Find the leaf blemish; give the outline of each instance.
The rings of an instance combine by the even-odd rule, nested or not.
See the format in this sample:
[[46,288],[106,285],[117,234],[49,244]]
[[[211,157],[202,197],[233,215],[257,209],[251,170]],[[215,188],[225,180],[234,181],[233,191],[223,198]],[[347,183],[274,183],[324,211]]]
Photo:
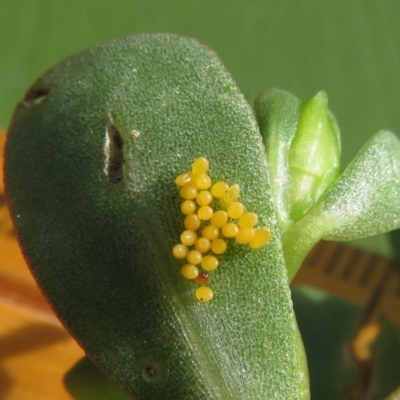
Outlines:
[[23,104],[27,107],[32,107],[37,106],[43,103],[43,102],[47,97],[51,89],[47,88],[36,88],[28,91],[23,101]]
[[166,376],[166,370],[164,366],[164,365],[157,361],[153,360],[146,360],[146,362],[142,362],[142,373],[143,379],[150,383],[154,383],[159,382],[165,378]]
[[108,181],[112,184],[116,184],[122,182],[124,178],[124,173],[123,169],[124,159],[123,150],[124,142],[121,134],[115,126],[111,124],[107,126],[106,131],[104,153],[106,158],[105,163],[105,172],[108,178]]

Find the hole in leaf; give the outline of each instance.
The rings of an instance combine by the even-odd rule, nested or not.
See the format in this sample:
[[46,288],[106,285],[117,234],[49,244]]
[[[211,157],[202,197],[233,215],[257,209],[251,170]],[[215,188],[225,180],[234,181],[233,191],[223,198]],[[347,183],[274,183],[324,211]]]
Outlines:
[[114,125],[108,125],[107,128],[105,150],[106,160],[105,171],[111,184],[116,184],[121,182],[124,178],[123,164],[124,162],[123,150],[124,142],[120,133]]
[[48,94],[50,90],[49,88],[34,88],[36,89],[31,89],[26,95],[24,101],[25,105],[29,107],[37,106],[43,103],[43,102],[47,97]]
[[165,367],[159,362],[152,359],[146,359],[141,361],[142,369],[142,375],[144,379],[145,380],[150,383],[155,383],[160,381],[164,379],[166,375]]

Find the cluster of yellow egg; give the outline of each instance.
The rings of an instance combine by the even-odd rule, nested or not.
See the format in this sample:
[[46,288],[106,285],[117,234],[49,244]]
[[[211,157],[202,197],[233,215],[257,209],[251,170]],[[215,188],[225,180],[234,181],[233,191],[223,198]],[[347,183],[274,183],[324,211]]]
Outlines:
[[[211,179],[207,172],[210,164],[206,158],[200,156],[192,165],[192,170],[179,175],[174,182],[180,187],[180,195],[183,199],[181,206],[181,212],[185,215],[184,224],[185,228],[180,237],[180,243],[175,245],[172,250],[174,257],[182,260],[186,259],[187,263],[181,268],[181,275],[187,279],[192,280],[201,285],[196,291],[196,298],[200,301],[207,302],[213,298],[213,289],[203,285],[209,281],[209,273],[219,267],[219,259],[215,256],[225,253],[228,247],[227,239],[234,238],[238,244],[248,244],[250,248],[257,249],[268,243],[271,237],[271,231],[266,227],[255,229],[258,219],[256,213],[246,212],[243,204],[237,201],[240,191],[239,184],[230,186],[225,182],[220,181],[213,184]],[[220,210],[215,210],[211,205],[216,203],[214,199],[219,199]]]

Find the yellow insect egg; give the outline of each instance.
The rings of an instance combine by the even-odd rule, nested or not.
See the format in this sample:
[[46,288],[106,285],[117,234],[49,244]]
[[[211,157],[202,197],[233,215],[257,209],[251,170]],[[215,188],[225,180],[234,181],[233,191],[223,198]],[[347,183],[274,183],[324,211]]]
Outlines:
[[220,198],[220,203],[223,208],[227,209],[229,206],[231,204],[237,200],[239,196],[240,192],[240,188],[238,184],[234,184],[228,189],[228,193],[222,198]]
[[228,215],[226,211],[222,210],[219,210],[212,215],[210,224],[215,227],[220,228],[226,224],[228,219]]
[[197,196],[196,199],[197,204],[201,206],[206,206],[210,204],[213,198],[212,194],[208,191],[204,190],[205,191],[200,191]]
[[254,236],[250,241],[248,246],[254,249],[257,249],[263,246],[269,242],[272,236],[272,235],[269,229],[265,227],[264,227],[257,230],[256,231]]
[[203,237],[204,237],[210,240],[214,240],[214,239],[218,238],[219,234],[219,230],[217,227],[210,225],[205,227],[204,227],[201,232]]
[[239,230],[239,232],[235,237],[236,242],[240,244],[246,244],[248,243],[254,238],[255,234],[255,230],[252,228],[251,228],[247,227],[249,228],[244,228]]
[[197,158],[192,165],[192,170],[193,174],[199,174],[207,172],[207,171],[209,167],[209,163],[207,159],[203,157],[199,157],[201,158]]
[[227,195],[229,188],[228,184],[224,182],[221,181],[216,183],[212,186],[211,191],[212,196],[216,197],[217,198],[221,198]]
[[213,209],[209,206],[203,206],[199,208],[197,214],[201,220],[209,220],[213,215]]
[[210,240],[204,237],[201,237],[197,239],[195,243],[195,249],[202,253],[206,253],[210,248]]
[[196,176],[195,177],[194,182],[197,188],[200,189],[208,189],[211,185],[211,177],[203,173]]
[[212,255],[208,255],[202,258],[201,264],[202,268],[207,271],[212,271],[216,269],[218,267],[219,263],[218,259],[214,256]]
[[214,295],[212,289],[208,288],[210,287],[203,286],[199,288],[196,291],[195,295],[198,300],[204,302],[206,302],[211,301]]
[[173,247],[172,252],[175,258],[182,259],[186,258],[188,254],[188,247],[183,244],[178,244]]
[[228,207],[227,212],[229,217],[235,219],[236,219],[243,215],[245,209],[243,204],[239,202],[234,202]]
[[196,210],[196,205],[194,201],[190,200],[186,200],[181,203],[181,212],[186,215],[188,215],[194,213]]
[[257,214],[251,212],[247,212],[240,216],[238,224],[240,228],[252,228],[256,225],[258,221],[258,217]]
[[197,235],[194,231],[190,230],[187,230],[183,231],[180,237],[181,241],[181,243],[187,246],[191,246],[194,245],[197,239]]
[[179,192],[181,197],[184,199],[188,200],[192,200],[195,199],[198,193],[198,189],[197,188],[194,184],[190,183],[191,184],[186,185],[181,188]]
[[187,230],[195,231],[200,227],[201,221],[198,215],[196,214],[190,214],[188,215],[187,215],[184,221],[184,226],[185,226]]
[[236,223],[231,223],[229,222],[223,226],[221,231],[222,231],[223,236],[227,237],[228,238],[232,238],[236,236],[239,232],[239,228]]
[[199,274],[199,270],[196,266],[189,264],[185,264],[181,269],[180,271],[181,275],[187,279],[191,280],[197,278]]
[[181,187],[186,185],[190,183],[193,177],[192,172],[186,172],[184,173],[179,175],[175,180],[176,185]]
[[202,260],[202,254],[197,250],[192,250],[187,253],[187,260],[189,264],[194,265],[199,265]]
[[218,254],[223,254],[227,249],[227,244],[225,240],[218,238],[211,242],[211,246],[210,246],[213,253]]

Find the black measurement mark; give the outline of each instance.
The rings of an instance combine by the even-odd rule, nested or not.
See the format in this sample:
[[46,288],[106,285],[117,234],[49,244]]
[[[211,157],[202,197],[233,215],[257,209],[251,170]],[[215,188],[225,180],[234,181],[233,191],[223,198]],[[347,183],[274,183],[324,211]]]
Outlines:
[[327,264],[324,269],[324,274],[329,274],[333,272],[339,265],[339,261],[346,253],[347,248],[345,246],[341,245],[337,245],[336,249],[335,250]]

